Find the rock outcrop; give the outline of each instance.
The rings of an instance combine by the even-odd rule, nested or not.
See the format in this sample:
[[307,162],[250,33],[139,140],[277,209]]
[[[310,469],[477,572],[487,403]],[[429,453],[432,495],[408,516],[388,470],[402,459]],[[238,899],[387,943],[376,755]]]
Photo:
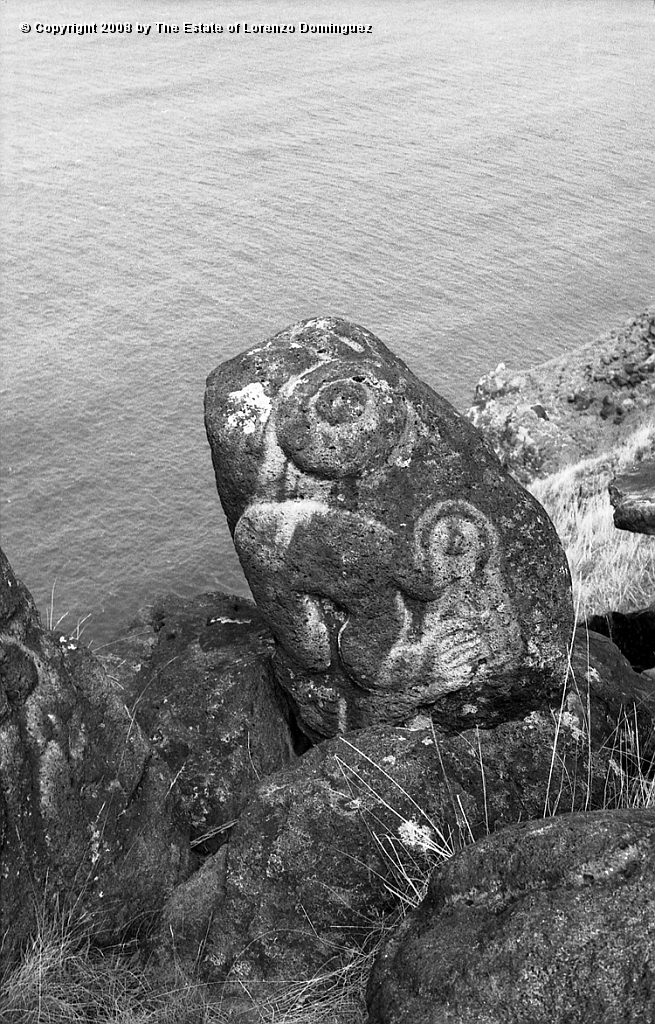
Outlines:
[[186,876],[189,858],[187,836],[175,823],[171,774],[156,756],[97,658],[73,638],[44,630],[30,594],[14,575],[4,555],[0,551],[0,949],[10,958],[31,933],[38,915],[44,918],[55,906],[63,917],[74,909],[76,922],[88,922],[89,931],[97,942],[119,941],[127,934],[146,931],[177,882]]
[[186,600],[171,596],[157,601],[119,643],[109,646],[110,654],[105,660],[110,673],[118,673],[124,699],[154,750],[171,772],[179,802],[178,811],[189,831],[193,851],[204,855],[217,851],[261,780],[294,761],[299,737],[284,714],[285,702],[273,679],[269,664],[274,642],[253,602],[215,592]]
[[605,614],[591,616],[586,622],[588,629],[609,637],[635,670],[640,673],[655,668],[655,602],[650,607],[627,613],[611,611]]
[[523,1024],[641,1024],[655,1018],[655,810],[638,809],[566,815],[547,821],[533,821],[511,827],[466,849],[434,872],[425,902],[401,924],[384,947],[370,979],[368,1001],[371,1024],[460,1024],[464,1021]]
[[[578,630],[567,687],[555,705],[485,730],[467,730],[457,735],[442,732],[427,716],[418,716],[408,727],[379,726],[322,742],[286,769],[263,780],[231,833],[228,843],[205,861],[200,871],[177,889],[164,910],[159,953],[164,960],[175,955],[188,965],[199,965],[203,978],[238,995],[243,984],[253,994],[274,984],[318,975],[370,939],[371,931],[397,909],[397,892],[406,890],[408,878],[420,879],[441,858],[484,836],[518,821],[621,802],[652,757],[653,688],[634,672],[608,639]],[[642,748],[635,750],[634,735],[641,734]]]
[[288,697],[297,722],[312,742],[376,723],[406,721],[419,712],[430,713],[440,725],[456,729],[491,725],[546,702],[563,681],[572,616],[568,567],[556,533],[540,505],[507,474],[477,431],[368,331],[342,320],[324,317],[293,325],[263,344],[219,366],[208,378],[205,407],[207,428],[221,501],[251,590],[278,643],[273,660],[275,677]]
[[612,480],[609,486],[610,499],[614,509],[614,523],[617,528],[653,536],[655,532],[655,457],[643,462]]
[[504,466],[524,483],[557,471],[564,466],[612,448],[647,419],[652,421],[655,402],[655,309],[632,319],[622,328],[562,356],[525,371],[511,371],[503,364],[481,379],[468,416],[493,447]]

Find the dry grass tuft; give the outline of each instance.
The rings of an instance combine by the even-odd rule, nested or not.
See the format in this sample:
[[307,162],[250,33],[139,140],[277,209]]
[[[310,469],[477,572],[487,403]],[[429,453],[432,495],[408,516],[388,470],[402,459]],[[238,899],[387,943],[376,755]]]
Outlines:
[[[50,603],[45,612],[45,618],[46,628],[51,631],[57,630],[62,622],[69,616],[67,611],[55,619],[55,600],[56,578],[51,589]],[[75,629],[69,635],[74,639],[79,641],[88,621],[91,617],[91,613],[88,614],[78,619]]]
[[175,1024],[228,1024],[235,1021],[262,1024],[364,1024],[367,1018],[363,992],[383,931],[375,936],[367,949],[349,951],[314,978],[272,987],[269,995],[251,997],[245,984],[242,998],[224,1003],[222,998],[211,999],[203,987],[181,976],[165,991],[154,986],[147,970],[137,954],[128,950],[98,951],[77,936],[74,929],[67,931],[56,924],[43,926],[20,963],[0,980],[0,1019],[3,1024]]
[[624,612],[645,607],[655,600],[655,545],[652,537],[633,534],[615,528],[607,487],[613,476],[625,470],[635,461],[655,453],[655,423],[644,425],[620,446],[598,457],[583,460],[543,479],[534,481],[528,488],[545,508],[553,522],[567,554],[573,581],[574,603],[582,619],[611,610]]
[[5,1024],[103,1024],[209,1024],[202,994],[195,986],[183,983],[179,989],[163,993],[155,991],[136,953],[126,950],[98,951],[67,922],[53,921],[43,924],[18,966],[3,976],[0,986],[0,1020]]

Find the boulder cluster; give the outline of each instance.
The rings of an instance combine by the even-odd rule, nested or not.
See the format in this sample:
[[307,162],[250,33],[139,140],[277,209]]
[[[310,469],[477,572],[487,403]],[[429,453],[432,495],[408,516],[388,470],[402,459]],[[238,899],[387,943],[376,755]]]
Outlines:
[[655,310],[650,310],[632,319],[628,324],[605,337],[581,346],[572,353],[552,359],[530,370],[511,372],[502,364],[478,382],[474,402],[466,415],[491,443],[502,464],[524,483],[556,471],[564,465],[611,448],[623,434],[648,418],[652,421],[652,409],[655,402]]
[[150,930],[168,894],[189,870],[189,851],[186,830],[176,822],[171,777],[96,657],[74,638],[44,630],[29,592],[16,578],[4,554],[0,550],[0,947],[7,958],[24,944],[41,918],[58,905],[64,914],[74,911],[78,921],[92,920],[95,939],[107,943]]
[[[224,1009],[248,1021],[250,1000],[299,978],[330,976],[384,935],[366,993],[371,1023],[639,1021],[655,1017],[654,814],[642,796],[653,784],[655,689],[648,671],[637,672],[609,637],[574,624],[568,568],[558,537],[542,508],[508,473],[481,434],[365,329],[332,317],[298,323],[213,371],[207,382],[206,421],[219,494],[256,603],[218,593],[159,600],[99,659],[76,640],[44,629],[30,596],[3,557],[0,593],[0,946],[8,958],[17,956],[44,912],[80,913],[99,946],[138,937],[164,976],[181,967],[222,992]],[[399,899],[431,875],[424,902],[400,921]]]

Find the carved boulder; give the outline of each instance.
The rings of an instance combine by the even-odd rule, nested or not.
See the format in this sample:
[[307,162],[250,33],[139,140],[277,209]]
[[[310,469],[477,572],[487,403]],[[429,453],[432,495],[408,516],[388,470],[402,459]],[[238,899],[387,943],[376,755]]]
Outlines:
[[174,886],[188,875],[190,857],[187,833],[178,826],[172,777],[123,703],[122,694],[97,657],[75,639],[43,628],[32,598],[0,550],[0,960],[16,957],[38,925],[53,919],[80,924],[96,944],[114,944],[129,936],[147,932]]
[[476,429],[367,330],[338,318],[319,318],[292,325],[265,343],[221,364],[207,379],[205,418],[220,498],[251,590],[276,639],[273,669],[301,728],[312,741],[380,722],[401,723],[420,711],[455,729],[494,724],[543,703],[563,683],[573,619],[567,561],[551,522],[537,501],[510,477]]

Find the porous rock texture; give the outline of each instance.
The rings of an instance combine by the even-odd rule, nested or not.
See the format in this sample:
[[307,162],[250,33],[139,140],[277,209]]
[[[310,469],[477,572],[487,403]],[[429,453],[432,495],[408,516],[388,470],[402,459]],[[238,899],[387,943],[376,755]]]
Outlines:
[[614,509],[614,524],[618,529],[655,536],[655,457],[644,461],[630,470],[613,479],[609,486],[610,499]]
[[566,689],[555,704],[490,729],[470,729],[456,735],[439,730],[427,716],[418,716],[406,727],[381,725],[320,743],[286,769],[263,780],[233,830],[227,843],[187,882],[178,887],[164,909],[158,952],[164,963],[176,956],[184,965],[198,966],[205,981],[226,986],[225,994],[239,995],[243,985],[253,995],[275,983],[313,976],[348,960],[349,951],[370,941],[376,926],[397,909],[397,893],[407,890],[406,876],[419,879],[438,858],[438,850],[452,851],[516,821],[602,805],[622,798],[639,770],[630,738],[637,727],[643,738],[642,758],[652,758],[653,687],[635,673],[608,639],[579,630]]
[[124,698],[154,750],[170,769],[179,805],[195,853],[206,855],[216,851],[227,838],[228,832],[261,779],[283,767],[296,757],[293,732],[285,716],[283,695],[279,693],[268,666],[274,641],[252,601],[215,592],[186,600],[173,596],[162,598],[145,611],[117,644],[109,645],[106,666],[121,684]]
[[641,1024],[655,1020],[655,810],[642,808],[577,814],[516,825],[465,849],[433,873],[425,902],[402,923],[385,944],[369,981],[368,1004],[371,1024]]
[[551,523],[541,506],[503,470],[491,449],[472,426],[366,329],[336,318],[319,318],[292,325],[265,343],[219,366],[207,380],[205,417],[220,498],[251,590],[278,643],[273,661],[276,678],[288,696],[300,728],[314,741],[380,722],[402,723],[421,710],[453,730],[496,723],[536,706],[561,684],[566,668],[566,648],[572,627],[570,580],[565,556]]
[[43,919],[56,907],[62,916],[74,910],[76,923],[84,922],[96,942],[112,942],[147,929],[176,883],[187,875],[188,840],[175,823],[170,772],[155,756],[98,660],[73,638],[44,630],[28,590],[17,580],[4,554],[0,551],[0,948],[7,959],[17,952],[34,927],[37,914]]
[[493,447],[501,462],[520,481],[527,484],[537,477],[544,477],[570,464],[614,448],[623,438],[646,422],[652,422],[655,409],[655,310],[651,309],[633,318],[622,327],[531,369],[512,371],[502,364],[479,381],[473,404],[467,415]]

